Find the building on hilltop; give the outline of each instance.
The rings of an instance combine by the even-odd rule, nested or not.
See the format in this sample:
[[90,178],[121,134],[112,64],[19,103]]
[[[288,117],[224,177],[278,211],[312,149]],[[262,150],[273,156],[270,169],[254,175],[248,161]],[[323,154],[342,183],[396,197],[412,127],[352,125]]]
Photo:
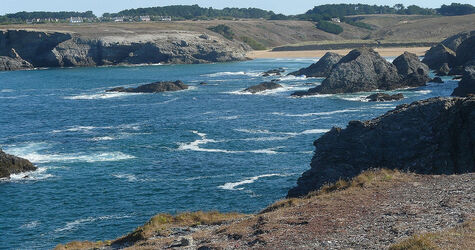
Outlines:
[[84,20],[82,17],[70,17],[70,23],[82,23]]
[[145,22],[150,22],[151,20],[150,16],[140,16],[139,19],[140,17],[140,21]]

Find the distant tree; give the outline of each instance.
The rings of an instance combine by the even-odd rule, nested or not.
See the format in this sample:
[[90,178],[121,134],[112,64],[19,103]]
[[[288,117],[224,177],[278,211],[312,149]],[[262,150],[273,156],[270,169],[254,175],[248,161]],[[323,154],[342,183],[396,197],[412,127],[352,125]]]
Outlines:
[[475,7],[469,4],[452,3],[451,5],[443,5],[438,9],[437,10],[441,15],[450,16],[462,15],[466,15],[475,13]]
[[335,34],[339,34],[343,32],[343,28],[340,26],[336,24],[326,21],[320,21],[316,26],[317,28],[326,32]]
[[234,38],[234,33],[229,26],[222,24],[216,26],[210,27],[207,29],[210,30],[219,34],[220,34],[229,40],[233,40]]

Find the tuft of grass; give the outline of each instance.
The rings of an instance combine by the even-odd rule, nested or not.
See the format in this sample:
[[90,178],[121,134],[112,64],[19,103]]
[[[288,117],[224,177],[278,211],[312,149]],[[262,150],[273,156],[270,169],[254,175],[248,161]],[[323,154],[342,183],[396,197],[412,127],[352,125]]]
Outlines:
[[59,244],[53,249],[58,250],[68,250],[87,249],[94,249],[106,246],[106,244],[100,241],[98,242],[82,241],[84,242],[78,241],[72,241],[74,242],[70,242],[64,245],[63,244]]
[[244,216],[244,214],[236,213],[220,213],[216,211],[206,212],[199,211],[195,212],[187,212],[178,214],[174,216],[169,214],[158,214],[151,218],[147,223],[125,236],[116,240],[112,244],[132,243],[155,236],[168,236],[170,233],[169,229],[173,227],[192,227],[200,225],[218,225],[228,221],[240,218]]
[[397,243],[390,246],[388,250],[422,250],[445,249],[473,249],[473,246],[475,246],[475,218],[472,218],[465,222],[451,229],[445,230],[443,231],[426,233],[413,235],[413,236],[409,238]]

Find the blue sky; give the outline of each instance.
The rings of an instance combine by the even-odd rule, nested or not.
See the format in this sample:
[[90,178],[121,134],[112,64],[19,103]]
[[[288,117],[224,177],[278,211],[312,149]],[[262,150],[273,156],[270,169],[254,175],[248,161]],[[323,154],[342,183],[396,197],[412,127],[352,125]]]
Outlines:
[[[322,0],[318,1],[312,0],[234,0],[141,0],[0,0],[0,14],[12,13],[20,11],[58,11],[63,10],[82,11],[91,10],[97,15],[101,15],[105,12],[116,12],[125,9],[143,7],[147,7],[173,5],[186,5],[197,4],[203,7],[212,7],[216,8],[233,7],[254,7],[271,10],[277,13],[292,14],[300,14],[316,5],[332,3],[360,3],[381,5],[381,4],[393,6],[394,4],[401,3],[406,6],[414,4],[424,7],[436,8],[443,4],[450,4],[451,2],[436,0],[427,1],[407,0],[366,0],[354,1]],[[456,0],[454,2],[475,4],[475,0]]]

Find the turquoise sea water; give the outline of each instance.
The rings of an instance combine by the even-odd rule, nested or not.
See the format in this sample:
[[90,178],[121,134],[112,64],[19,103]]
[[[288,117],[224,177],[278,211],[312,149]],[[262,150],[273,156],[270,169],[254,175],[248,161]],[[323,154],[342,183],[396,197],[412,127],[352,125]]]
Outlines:
[[[249,213],[258,211],[274,201],[284,197],[288,189],[294,186],[299,175],[308,168],[314,149],[312,142],[333,126],[344,126],[351,120],[371,119],[401,104],[436,96],[448,96],[457,85],[456,81],[447,80],[445,84],[429,84],[425,87],[401,91],[407,98],[399,102],[369,103],[361,99],[371,93],[317,96],[306,98],[290,98],[290,92],[311,88],[323,80],[318,78],[280,77],[262,78],[258,73],[282,66],[289,72],[310,65],[313,59],[263,59],[244,62],[202,65],[159,65],[155,66],[52,69],[10,72],[0,72],[0,147],[8,153],[27,158],[38,166],[39,170],[33,173],[15,175],[9,180],[0,180],[0,248],[15,249],[47,248],[74,240],[98,240],[113,239],[130,231],[157,213],[203,210],[235,211]],[[180,92],[152,94],[106,93],[105,89],[120,86],[135,86],[160,80],[181,80],[192,86],[190,90]],[[274,78],[280,78],[284,88],[254,95],[239,93],[242,89]],[[209,85],[199,85],[203,80]]]

